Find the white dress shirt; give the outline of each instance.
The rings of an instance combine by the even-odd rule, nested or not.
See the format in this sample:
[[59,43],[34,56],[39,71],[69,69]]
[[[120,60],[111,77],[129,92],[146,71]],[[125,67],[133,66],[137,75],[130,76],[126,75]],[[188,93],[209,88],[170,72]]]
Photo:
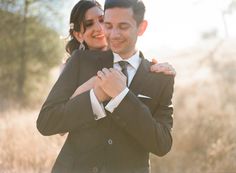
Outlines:
[[[93,112],[95,116],[96,121],[97,120],[106,116],[106,114],[105,109],[110,112],[112,113],[115,109],[117,107],[118,107],[121,102],[127,94],[129,91],[128,87],[126,87],[123,91],[114,98],[110,100],[104,109],[103,103],[100,103],[96,97],[92,88],[90,91],[90,98]],[[119,64],[117,63],[120,61],[125,61],[129,62],[129,65],[127,66],[128,78],[128,86],[130,85],[133,78],[141,62],[141,58],[139,56],[139,52],[138,50],[135,54],[128,59],[122,59],[118,54],[114,53],[113,52],[114,59],[113,64],[113,68],[117,69],[121,71],[121,68]]]

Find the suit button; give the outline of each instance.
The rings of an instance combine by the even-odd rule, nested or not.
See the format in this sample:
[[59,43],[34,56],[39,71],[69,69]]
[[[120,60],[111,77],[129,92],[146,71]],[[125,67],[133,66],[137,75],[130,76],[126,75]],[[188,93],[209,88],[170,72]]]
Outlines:
[[113,142],[112,139],[109,139],[108,142],[109,145],[112,145]]
[[97,167],[93,167],[92,170],[93,173],[98,173],[98,168]]

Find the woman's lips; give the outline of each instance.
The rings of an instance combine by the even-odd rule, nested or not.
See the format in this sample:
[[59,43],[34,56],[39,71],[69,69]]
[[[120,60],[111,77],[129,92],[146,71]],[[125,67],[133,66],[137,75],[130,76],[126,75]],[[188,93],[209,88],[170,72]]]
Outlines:
[[105,35],[104,34],[100,34],[98,35],[92,36],[97,39],[101,39],[105,37]]

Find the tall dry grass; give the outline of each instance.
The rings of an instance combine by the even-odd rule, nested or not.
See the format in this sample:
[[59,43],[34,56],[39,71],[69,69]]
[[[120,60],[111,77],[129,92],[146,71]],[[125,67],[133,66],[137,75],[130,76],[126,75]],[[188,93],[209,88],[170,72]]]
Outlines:
[[[151,155],[152,173],[234,173],[236,169],[236,124],[236,74],[236,64],[235,60],[236,54],[234,47],[236,41],[228,41],[223,43],[216,49],[212,46],[208,47],[204,45],[189,51],[178,54],[172,63],[175,67],[178,73],[176,79],[174,99],[174,125],[173,132],[174,144],[172,150],[166,156],[161,158]],[[1,113],[0,118],[0,173],[46,173],[50,172],[52,166],[65,138],[60,136],[42,137],[36,129],[35,123],[39,109],[29,110],[13,109]]]
[[1,113],[0,118],[0,173],[43,173],[49,172],[54,161],[62,145],[64,138],[60,136],[44,137],[40,135],[36,128],[36,120],[38,111],[26,110],[12,110]]
[[187,63],[177,66],[177,71],[181,74],[178,74],[176,80],[177,84],[175,89],[174,102],[174,126],[173,130],[174,144],[171,152],[162,158],[152,157],[152,166],[153,172],[170,173],[236,173],[236,167],[236,93],[236,50],[234,49],[235,41],[221,41],[217,43],[214,42],[210,45],[215,45],[218,47],[203,45],[199,48],[186,53],[182,53],[178,59],[180,63],[186,61]]

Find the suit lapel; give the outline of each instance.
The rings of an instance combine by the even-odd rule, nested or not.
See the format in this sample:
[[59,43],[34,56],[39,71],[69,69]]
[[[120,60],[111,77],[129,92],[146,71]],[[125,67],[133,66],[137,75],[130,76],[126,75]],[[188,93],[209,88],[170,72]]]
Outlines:
[[141,57],[142,59],[138,69],[137,70],[137,71],[131,83],[129,88],[130,88],[133,93],[137,95],[138,94],[142,92],[144,88],[145,89],[146,88],[146,84],[148,84],[150,80],[151,75],[147,75],[150,73],[150,62],[147,60]]

